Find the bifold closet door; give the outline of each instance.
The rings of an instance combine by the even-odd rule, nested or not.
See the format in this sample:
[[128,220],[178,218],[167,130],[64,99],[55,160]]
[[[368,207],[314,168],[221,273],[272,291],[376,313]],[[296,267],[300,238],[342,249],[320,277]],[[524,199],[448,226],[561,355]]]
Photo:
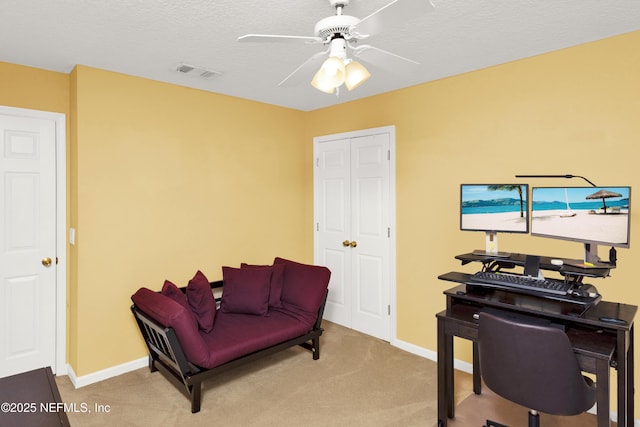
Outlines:
[[371,135],[320,142],[316,148],[316,255],[320,262],[328,266],[332,272],[325,315],[326,319],[385,340],[390,340],[390,207],[390,170],[389,133]]

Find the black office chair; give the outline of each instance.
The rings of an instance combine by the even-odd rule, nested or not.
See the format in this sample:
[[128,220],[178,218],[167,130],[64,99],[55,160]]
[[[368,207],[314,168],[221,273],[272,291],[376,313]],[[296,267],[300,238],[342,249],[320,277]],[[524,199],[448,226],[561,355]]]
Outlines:
[[[555,415],[577,415],[586,411],[594,405],[596,397],[595,384],[590,379],[583,376],[569,340],[564,331],[544,320],[495,310],[479,313],[479,336],[478,343],[481,375],[485,383],[492,391],[506,399],[530,409],[529,414],[529,427],[539,427],[538,411]],[[487,425],[502,426],[487,419]]]

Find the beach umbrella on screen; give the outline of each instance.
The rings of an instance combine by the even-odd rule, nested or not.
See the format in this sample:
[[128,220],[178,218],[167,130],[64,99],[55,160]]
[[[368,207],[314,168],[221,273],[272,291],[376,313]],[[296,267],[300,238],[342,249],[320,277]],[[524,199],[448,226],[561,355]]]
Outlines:
[[586,199],[602,199],[604,212],[605,214],[607,210],[606,202],[605,204],[605,199],[608,198],[622,197],[622,195],[618,193],[606,190],[600,190],[595,193],[586,196]]

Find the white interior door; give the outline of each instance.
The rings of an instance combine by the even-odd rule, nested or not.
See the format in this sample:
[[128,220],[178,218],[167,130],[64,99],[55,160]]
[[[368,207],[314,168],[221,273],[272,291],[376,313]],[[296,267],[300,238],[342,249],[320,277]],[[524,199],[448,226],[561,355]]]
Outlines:
[[331,272],[328,295],[324,313],[324,318],[348,327],[352,326],[351,287],[352,276],[351,265],[351,256],[352,250],[350,246],[351,230],[351,204],[350,141],[348,138],[322,142],[316,146],[316,207],[316,263],[327,266]]
[[0,191],[0,267],[0,377],[6,376],[46,366],[56,367],[56,215],[56,121],[0,114],[0,172],[1,176]]
[[327,266],[332,272],[325,312],[326,319],[388,341],[391,340],[393,317],[392,304],[394,288],[393,275],[394,257],[392,231],[393,215],[391,165],[391,141],[394,135],[388,127],[332,136],[316,138],[314,142],[316,165],[314,178],[315,186],[315,262]]
[[391,233],[389,209],[389,165],[390,161],[389,134],[385,133],[360,137],[351,139],[351,244],[352,270],[351,275],[352,299],[352,328],[388,341],[390,340],[390,241]]

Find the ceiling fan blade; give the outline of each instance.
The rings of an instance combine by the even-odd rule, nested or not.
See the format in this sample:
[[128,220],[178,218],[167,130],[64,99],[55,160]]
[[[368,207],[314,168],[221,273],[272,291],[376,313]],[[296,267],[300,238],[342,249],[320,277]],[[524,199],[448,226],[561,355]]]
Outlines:
[[250,34],[238,37],[238,41],[243,42],[258,42],[263,43],[267,42],[290,43],[300,43],[300,42],[309,44],[320,43],[322,42],[322,38],[317,37],[297,36],[281,35]]
[[325,49],[325,51],[319,52],[310,57],[310,58],[297,68],[277,85],[284,87],[291,87],[299,84],[306,80],[310,83],[312,77],[330,51]]
[[415,61],[375,47],[367,45],[363,45],[352,49],[355,57],[374,66],[377,66],[383,69],[391,71],[397,74],[401,74],[409,71],[420,64]]
[[364,38],[376,34],[388,27],[401,25],[412,18],[424,13],[431,11],[434,7],[430,0],[395,0],[366,17],[362,19],[351,27],[351,33],[357,35],[358,38]]

